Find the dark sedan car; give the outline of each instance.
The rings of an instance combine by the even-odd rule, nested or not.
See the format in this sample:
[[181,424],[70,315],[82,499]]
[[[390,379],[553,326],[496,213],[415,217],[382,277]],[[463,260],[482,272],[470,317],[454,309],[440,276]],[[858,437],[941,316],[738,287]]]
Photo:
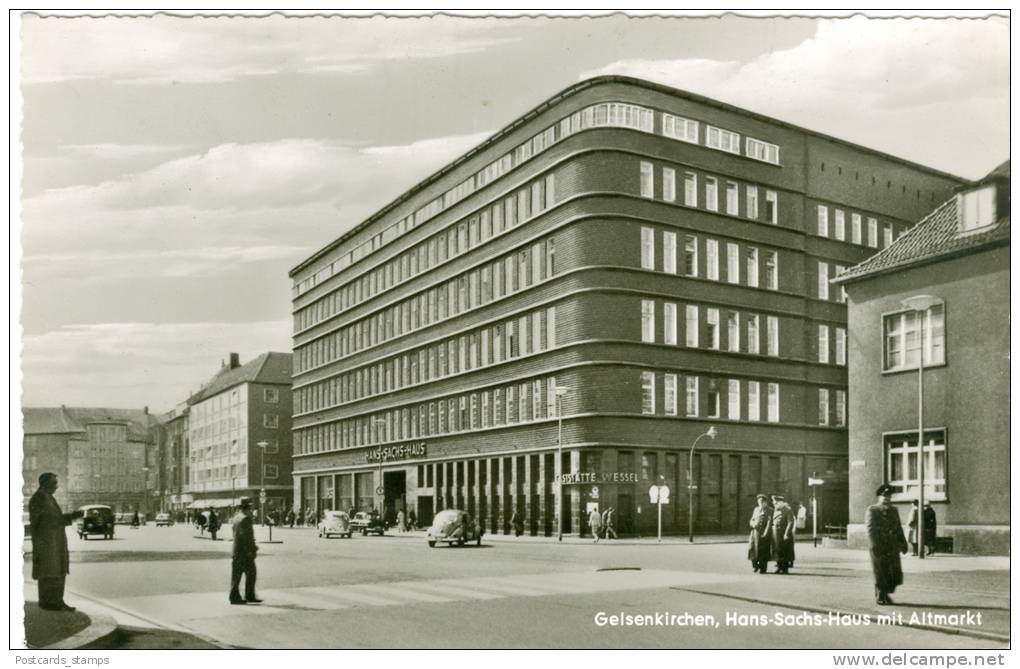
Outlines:
[[377,512],[357,512],[354,517],[350,522],[351,529],[355,531],[360,531],[363,536],[372,533],[382,536],[388,528],[382,517]]

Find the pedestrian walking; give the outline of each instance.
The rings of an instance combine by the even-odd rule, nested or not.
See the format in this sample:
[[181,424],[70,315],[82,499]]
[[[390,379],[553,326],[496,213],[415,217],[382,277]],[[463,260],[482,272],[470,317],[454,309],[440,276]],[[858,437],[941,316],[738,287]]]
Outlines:
[[767,566],[771,556],[771,545],[773,510],[770,505],[768,495],[758,494],[756,498],[757,504],[750,519],[750,532],[748,546],[748,558],[752,564],[753,571],[762,574],[767,574]]
[[601,529],[601,516],[596,507],[593,507],[589,515],[589,519],[588,520],[594,540],[593,543],[598,543],[600,539]]
[[937,525],[937,516],[930,502],[926,502],[923,511],[923,546],[926,550],[926,555],[930,556],[934,554],[936,549]]
[[796,516],[796,530],[802,530],[806,529],[807,510],[803,503],[798,503],[797,507]]
[[138,511],[137,510],[133,512],[131,524],[132,529],[139,529],[140,524],[140,520]]
[[313,509],[309,507],[306,511],[305,516],[305,525],[309,527],[314,527],[316,523],[315,522],[315,513]]
[[[250,498],[241,498],[239,509],[232,519],[233,545],[231,580],[229,600],[232,605],[242,605],[250,603],[259,603],[263,600],[256,598],[255,584],[257,575],[255,559],[258,548],[255,542]],[[245,596],[241,597],[239,586],[243,575],[245,580]]]
[[85,514],[80,510],[64,514],[53,496],[59,486],[56,473],[48,472],[39,476],[39,488],[31,497],[28,505],[32,546],[32,577],[37,581],[39,606],[43,609],[57,611],[75,611],[74,607],[67,605],[63,600],[66,577],[69,572],[69,556],[65,527]]
[[605,540],[618,538],[615,529],[615,507],[609,507],[602,513],[602,521]]
[[777,566],[776,573],[787,574],[794,563],[795,557],[795,519],[793,511],[782,495],[774,495],[772,498],[774,507],[772,521],[772,554]]
[[917,530],[919,515],[919,503],[916,499],[912,501],[912,506],[908,518],[908,530],[907,539],[910,545],[912,556],[918,556],[918,539]]
[[406,519],[404,511],[400,510],[397,514],[396,520],[398,532],[401,533],[406,533]]
[[517,511],[514,509],[510,522],[516,537],[520,537],[523,532],[523,524]]
[[217,533],[220,528],[220,521],[218,516],[213,508],[210,507],[208,517],[208,528],[213,541],[217,540]]
[[294,528],[295,518],[295,514],[293,508],[288,510],[286,518],[290,528]]
[[908,549],[897,509],[891,503],[892,486],[885,484],[876,489],[877,503],[867,508],[865,522],[870,544],[870,554],[875,584],[876,602],[881,605],[889,605],[894,603],[889,596],[903,581],[903,577],[900,554],[905,554]]
[[408,516],[410,528],[413,531],[417,531],[418,528],[417,523],[417,518],[415,510],[413,508],[409,510]]

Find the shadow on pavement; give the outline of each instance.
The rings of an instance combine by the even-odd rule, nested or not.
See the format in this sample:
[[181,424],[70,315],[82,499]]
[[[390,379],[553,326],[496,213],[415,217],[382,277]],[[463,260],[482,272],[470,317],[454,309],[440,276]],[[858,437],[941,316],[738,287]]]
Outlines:
[[24,625],[27,645],[32,648],[42,648],[72,636],[89,627],[91,620],[87,615],[80,611],[69,612],[57,611],[48,611],[40,608],[36,602],[25,602],[24,609],[25,616]]
[[157,629],[126,627],[118,627],[114,633],[93,643],[80,647],[79,650],[174,650],[193,649],[210,650],[223,649],[223,646],[216,645],[186,633]]

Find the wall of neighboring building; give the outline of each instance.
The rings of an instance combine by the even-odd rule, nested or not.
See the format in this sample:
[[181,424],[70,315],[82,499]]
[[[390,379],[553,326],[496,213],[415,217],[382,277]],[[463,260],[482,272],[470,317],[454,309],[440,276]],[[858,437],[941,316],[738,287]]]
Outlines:
[[67,447],[69,434],[31,434],[25,436],[22,465],[23,484],[22,484],[24,510],[27,514],[27,502],[39,487],[38,478],[42,473],[49,472],[57,473],[58,479],[58,489],[54,497],[65,511],[72,501],[68,495],[68,451]]
[[[954,537],[956,551],[972,553],[1008,553],[1010,471],[1009,466],[1009,335],[1010,331],[1009,248],[1000,248],[850,283],[850,297],[850,504],[852,545],[866,545],[861,523],[866,507],[874,501],[874,491],[887,477],[882,433],[917,430],[917,370],[882,374],[883,313],[901,311],[900,300],[914,295],[929,294],[945,300],[946,365],[924,369],[925,427],[946,429],[947,467],[947,501],[933,503],[938,519],[938,535]],[[904,522],[910,505],[904,503],[899,505]]]
[[[291,430],[293,407],[290,385],[250,383],[248,395],[248,457],[249,485],[256,489],[264,483],[267,493],[267,503],[270,510],[287,507],[292,495],[292,443]],[[258,445],[261,440],[270,444],[264,455]],[[266,417],[275,417],[275,427],[269,427],[266,423]],[[263,480],[260,469],[265,464],[269,475]],[[275,467],[276,477],[272,476]]]

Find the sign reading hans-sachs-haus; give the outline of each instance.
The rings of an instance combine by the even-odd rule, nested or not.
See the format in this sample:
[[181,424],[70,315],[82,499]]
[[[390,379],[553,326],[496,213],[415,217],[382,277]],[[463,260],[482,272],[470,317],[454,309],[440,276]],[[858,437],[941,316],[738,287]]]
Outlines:
[[368,462],[393,461],[426,456],[426,442],[414,442],[416,443],[402,444],[395,446],[377,448],[366,453],[366,459]]
[[599,483],[603,484],[620,483],[637,483],[638,479],[637,474],[632,472],[576,472],[574,473],[564,474],[556,477],[555,480],[563,484],[592,484]]

